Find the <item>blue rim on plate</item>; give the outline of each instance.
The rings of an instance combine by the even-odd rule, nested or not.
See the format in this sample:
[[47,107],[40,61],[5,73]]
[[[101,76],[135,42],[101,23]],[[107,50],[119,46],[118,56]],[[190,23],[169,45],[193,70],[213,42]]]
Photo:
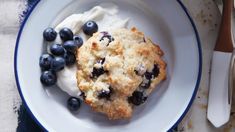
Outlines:
[[[191,106],[196,95],[198,90],[201,78],[202,70],[202,57],[201,44],[198,32],[195,24],[187,9],[183,3],[182,4],[181,0],[177,0],[178,4],[181,6],[189,20],[194,30],[198,46],[199,60],[199,64],[198,75],[196,85],[192,96],[188,105],[183,113],[180,117],[176,122],[168,131],[170,131],[176,127],[182,120],[188,111]],[[17,38],[16,43],[14,57],[14,68],[15,78],[18,90],[21,98],[25,106],[27,111],[33,119],[44,131],[48,131],[36,118],[31,111],[26,102],[23,96],[20,85],[18,77],[17,66],[17,61],[18,47],[21,35],[25,25],[29,17],[34,9],[38,4],[41,0],[36,0],[36,1],[27,13],[20,27]]]

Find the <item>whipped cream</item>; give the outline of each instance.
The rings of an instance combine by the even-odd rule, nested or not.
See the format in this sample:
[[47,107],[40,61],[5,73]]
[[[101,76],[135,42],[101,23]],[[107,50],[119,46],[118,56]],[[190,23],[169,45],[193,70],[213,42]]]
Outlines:
[[[98,31],[109,31],[114,29],[123,28],[127,26],[128,22],[128,17],[127,19],[123,19],[118,16],[118,8],[116,5],[106,4],[104,5],[96,6],[94,7],[90,10],[80,14],[73,14],[68,17],[65,19],[55,27],[55,29],[58,33],[62,28],[66,27],[69,28],[73,31],[74,34],[79,35],[82,37],[84,42],[86,42],[88,38],[89,37],[85,35],[82,30],[82,26],[88,21],[91,20],[95,21],[98,25]],[[77,86],[76,73],[77,69],[76,65],[72,65],[74,66],[67,67],[67,66],[62,70],[57,73],[57,86],[62,90],[67,93],[71,96],[78,97],[81,93],[81,92]],[[61,41],[58,36],[56,40],[57,43],[61,43]]]

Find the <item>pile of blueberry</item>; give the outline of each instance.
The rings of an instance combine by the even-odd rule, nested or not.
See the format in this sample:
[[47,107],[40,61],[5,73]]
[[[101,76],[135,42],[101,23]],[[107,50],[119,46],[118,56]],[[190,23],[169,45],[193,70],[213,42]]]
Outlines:
[[[65,66],[69,66],[73,65],[76,61],[76,56],[75,56],[77,48],[78,48],[83,44],[83,40],[80,36],[76,35],[74,35],[70,28],[62,28],[59,32],[60,39],[61,39],[63,43],[61,44],[52,44],[50,47],[50,53],[45,53],[40,56],[39,62],[42,72],[40,79],[41,83],[45,86],[51,86],[55,84],[57,80],[56,72],[60,71],[60,70],[64,69]],[[84,33],[87,35],[92,36],[92,34],[98,31],[98,25],[93,21],[89,21],[84,24],[82,28]],[[57,37],[57,33],[54,29],[49,27],[45,29],[43,33],[43,37],[45,41],[50,42],[54,41]],[[73,111],[77,110],[80,106],[80,101],[79,99],[74,97],[70,97],[67,103],[69,110]]]
[[[60,37],[63,42],[63,44],[52,44],[50,47],[50,53],[46,53],[41,55],[39,60],[39,64],[42,70],[42,73],[40,79],[42,84],[46,86],[51,86],[55,84],[57,80],[56,73],[57,72],[61,70],[66,66],[69,66],[74,64],[76,60],[75,53],[77,48],[79,48],[83,43],[83,39],[79,36],[74,36],[73,32],[70,29],[66,28],[62,28],[59,33]],[[44,30],[43,34],[44,40],[50,42],[55,40],[57,36],[57,32],[52,28],[48,28]]]

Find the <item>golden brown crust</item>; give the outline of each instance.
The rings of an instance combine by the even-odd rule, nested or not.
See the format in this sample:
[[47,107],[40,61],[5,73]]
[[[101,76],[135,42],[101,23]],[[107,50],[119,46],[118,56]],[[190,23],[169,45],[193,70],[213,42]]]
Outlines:
[[[131,118],[133,109],[133,104],[128,102],[128,97],[132,96],[133,92],[140,89],[140,85],[143,81],[143,75],[138,75],[135,70],[141,66],[145,71],[143,72],[151,72],[156,64],[159,69],[159,73],[158,76],[151,79],[151,84],[149,88],[144,90],[145,95],[148,96],[156,86],[159,83],[166,78],[166,64],[161,58],[164,54],[158,45],[155,45],[150,39],[145,37],[143,33],[139,31],[134,27],[130,30],[125,29],[121,29],[115,30],[110,32],[110,35],[114,40],[106,38],[102,39],[103,33],[95,33],[82,47],[78,49],[77,54],[77,62],[78,66],[77,77],[77,84],[81,91],[85,93],[85,102],[92,107],[93,110],[99,112],[103,113],[107,115],[109,119],[120,119]],[[112,92],[109,99],[105,98],[98,98],[98,92],[102,90],[110,90],[110,86],[112,88]],[[93,77],[92,74],[94,68],[102,68],[106,71],[97,77]],[[105,58],[103,64],[96,63],[101,60]]]

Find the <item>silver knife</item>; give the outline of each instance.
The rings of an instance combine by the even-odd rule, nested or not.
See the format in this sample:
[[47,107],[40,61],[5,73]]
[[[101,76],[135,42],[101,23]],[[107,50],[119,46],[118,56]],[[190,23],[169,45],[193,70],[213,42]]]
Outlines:
[[233,85],[234,73],[233,75],[234,68],[234,64],[235,56],[234,58],[235,51],[233,47],[233,43],[234,43],[233,39],[232,26],[233,7],[234,1],[232,0],[223,0],[223,8],[221,26],[220,24],[220,29],[214,50],[213,55],[211,66],[210,87],[208,102],[207,117],[210,122],[216,127],[219,127],[223,125],[229,121],[232,101],[232,93]]

